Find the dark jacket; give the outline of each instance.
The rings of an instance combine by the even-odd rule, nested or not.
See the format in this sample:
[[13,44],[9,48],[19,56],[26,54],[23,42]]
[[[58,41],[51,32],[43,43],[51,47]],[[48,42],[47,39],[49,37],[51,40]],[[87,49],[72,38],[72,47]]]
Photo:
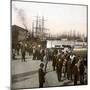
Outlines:
[[45,74],[43,70],[43,69],[40,68],[39,71],[39,83],[44,83],[45,81],[45,76],[44,78]]
[[78,69],[76,65],[74,65],[73,71],[74,75],[77,75],[78,71]]
[[85,70],[83,61],[81,61],[80,64],[79,68],[80,74],[81,75],[83,75]]
[[56,66],[57,56],[55,54],[53,57],[52,66]]
[[67,72],[70,73],[71,69],[71,64],[70,59],[67,63],[67,67],[65,68],[67,68]]
[[57,71],[61,71],[62,69],[63,63],[62,59],[61,61],[57,60],[57,65],[56,63]]

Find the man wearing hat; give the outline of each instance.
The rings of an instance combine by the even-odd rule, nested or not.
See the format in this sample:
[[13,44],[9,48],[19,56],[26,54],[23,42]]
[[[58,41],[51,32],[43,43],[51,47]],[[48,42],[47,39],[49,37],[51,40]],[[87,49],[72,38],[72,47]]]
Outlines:
[[56,68],[57,66],[56,72],[57,70],[57,75],[59,83],[61,81],[62,71],[62,67],[63,63],[61,57],[59,57],[57,61]]

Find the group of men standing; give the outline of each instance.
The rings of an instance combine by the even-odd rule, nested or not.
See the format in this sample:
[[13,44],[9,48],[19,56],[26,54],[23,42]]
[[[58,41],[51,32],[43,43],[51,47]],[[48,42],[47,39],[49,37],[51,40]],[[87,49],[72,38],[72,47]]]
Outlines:
[[[70,52],[66,51],[66,53],[65,53],[61,51],[57,52],[59,51],[55,49],[53,52],[52,57],[52,63],[53,71],[56,71],[57,77],[57,78],[59,82],[64,78],[68,80],[72,80],[70,81],[74,82],[74,85],[80,84],[83,85],[85,81],[84,74],[85,76],[85,67],[83,58],[74,54],[73,54]],[[40,72],[40,69],[39,70],[39,85],[40,83],[39,87],[43,86],[43,83],[46,81],[44,80],[43,81],[41,86],[41,80],[40,80],[42,76],[43,75],[43,79],[44,79],[46,79],[44,77],[46,72],[46,68],[48,63],[42,64],[44,63],[42,63],[39,65],[44,64],[42,65],[43,67],[40,66],[41,69],[42,67],[42,71],[44,72]],[[49,50],[48,53],[43,57],[43,61],[49,62],[47,61],[50,60],[51,56],[51,54],[49,57]],[[44,65],[45,66],[44,70],[43,70]],[[47,57],[46,59],[45,61],[45,57]],[[77,82],[80,81],[80,83]],[[42,73],[44,74],[40,74]]]
[[15,61],[16,59],[16,55],[20,55],[21,53],[21,60],[22,62],[26,62],[25,55],[26,57],[26,46],[27,48],[26,44],[18,44],[17,43],[16,48],[12,49],[12,57]]
[[[82,57],[76,55],[71,52],[66,51],[65,53],[58,49],[50,50],[46,48],[39,48],[41,47],[35,48],[36,47],[32,48],[32,52],[33,58],[31,59],[35,60],[38,59],[36,60],[41,60],[41,62],[40,67],[38,72],[39,74],[39,87],[43,87],[43,85],[45,81],[45,75],[47,72],[47,65],[49,61],[52,61],[52,65],[53,71],[56,71],[58,81],[60,82],[62,79],[62,77],[66,79],[70,80],[74,82],[74,85],[77,85],[77,82],[80,81],[80,84],[84,84],[85,67],[84,61]],[[17,46],[17,53],[19,56],[19,49],[21,49],[22,62],[25,62],[26,61],[25,57],[26,55],[27,46],[23,45],[19,46]],[[13,56],[14,54],[15,50],[14,52],[13,50]]]

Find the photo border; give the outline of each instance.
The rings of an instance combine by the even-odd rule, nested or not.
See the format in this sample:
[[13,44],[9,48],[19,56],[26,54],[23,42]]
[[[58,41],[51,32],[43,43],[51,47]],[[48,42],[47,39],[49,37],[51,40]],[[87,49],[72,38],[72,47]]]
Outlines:
[[[85,85],[72,85],[60,86],[56,86],[42,87],[45,88],[50,88],[63,87],[70,87],[83,86],[88,86],[88,80],[89,82],[88,77],[88,68],[89,70],[88,65],[88,51],[89,53],[88,48],[89,48],[88,45],[88,41],[89,43],[88,38],[88,5],[86,4],[79,4],[67,3],[53,2],[47,2],[43,1],[45,2],[41,1],[35,1],[21,0],[10,0],[10,40],[11,38],[10,43],[11,41],[10,46],[11,47],[10,50],[11,48],[10,53],[10,89],[13,90],[12,87],[12,2],[16,2],[14,1],[19,2],[24,2],[33,3],[37,3],[41,4],[39,3],[46,4],[50,4],[57,5],[55,4],[59,5],[63,4],[61,5],[69,5],[82,6],[86,6],[87,10],[86,12],[87,14],[86,19],[87,17],[86,21],[87,21],[86,25],[87,31],[87,84]],[[28,90],[29,89],[41,89],[38,87],[32,87],[34,88],[30,87],[32,88],[16,88],[19,89],[23,89],[21,90],[26,89]]]

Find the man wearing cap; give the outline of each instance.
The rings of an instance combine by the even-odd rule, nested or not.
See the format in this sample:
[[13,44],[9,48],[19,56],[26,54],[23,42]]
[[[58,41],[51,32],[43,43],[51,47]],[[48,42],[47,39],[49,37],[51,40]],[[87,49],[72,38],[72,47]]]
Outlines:
[[57,75],[59,83],[61,81],[62,71],[62,67],[63,63],[61,57],[59,57],[57,61],[56,68],[57,66],[56,72],[57,70]]
[[42,63],[40,64],[39,73],[39,88],[43,88],[43,85],[45,81],[45,72],[43,70],[44,64]]

